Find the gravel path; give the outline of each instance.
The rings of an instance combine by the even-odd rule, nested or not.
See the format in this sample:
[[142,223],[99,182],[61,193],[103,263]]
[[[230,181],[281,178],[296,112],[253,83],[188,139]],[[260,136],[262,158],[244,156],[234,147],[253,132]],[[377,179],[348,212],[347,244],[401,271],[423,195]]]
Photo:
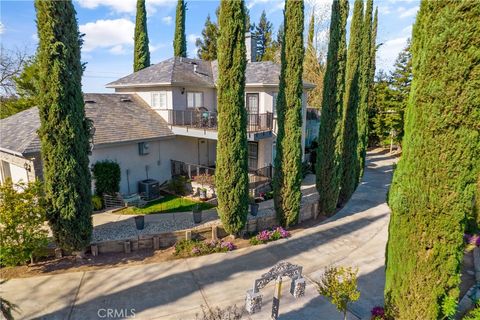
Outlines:
[[[145,215],[145,228],[142,230],[137,230],[135,225],[134,216],[128,215],[122,215],[109,212],[94,214],[93,219],[94,231],[93,229],[92,243],[98,243],[103,241],[122,240],[136,238],[141,235],[156,234],[164,232],[170,232],[193,228],[199,228],[219,224],[220,222],[216,209],[203,210],[202,223],[196,225],[193,221],[192,212],[187,212],[165,213]],[[303,201],[311,201],[311,196],[315,199],[318,195],[315,188],[315,176],[311,174],[306,176],[302,184]],[[260,203],[258,213],[256,217],[248,215],[248,219],[254,219],[260,217],[274,216],[275,212],[273,206],[273,200],[269,200]]]

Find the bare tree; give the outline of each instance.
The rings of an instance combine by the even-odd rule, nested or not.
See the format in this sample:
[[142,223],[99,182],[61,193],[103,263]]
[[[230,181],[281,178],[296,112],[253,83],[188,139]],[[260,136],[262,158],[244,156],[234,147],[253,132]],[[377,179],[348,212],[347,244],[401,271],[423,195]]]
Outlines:
[[26,63],[30,61],[31,56],[28,52],[27,48],[20,49],[18,48],[12,50],[6,49],[2,46],[0,48],[0,96],[7,97],[16,95],[16,84],[14,79],[20,75]]

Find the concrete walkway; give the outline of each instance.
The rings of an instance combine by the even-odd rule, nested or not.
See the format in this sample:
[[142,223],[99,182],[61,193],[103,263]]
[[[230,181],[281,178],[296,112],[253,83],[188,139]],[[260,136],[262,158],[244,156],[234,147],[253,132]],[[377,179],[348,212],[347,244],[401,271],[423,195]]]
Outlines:
[[[115,309],[120,318],[126,318],[134,312],[137,319],[195,319],[195,314],[200,312],[201,305],[212,307],[218,306],[223,307],[235,304],[243,308],[246,290],[251,288],[253,281],[282,259],[304,267],[304,275],[309,279],[318,279],[327,265],[334,264],[359,267],[360,300],[350,307],[349,319],[368,318],[371,307],[383,303],[384,269],[384,256],[390,210],[384,200],[391,178],[393,158],[381,153],[370,152],[364,180],[346,206],[336,215],[324,223],[295,234],[292,238],[230,252],[153,264],[108,269],[10,280],[0,288],[0,296],[18,305],[22,313],[15,318],[22,319],[107,319],[106,309]],[[285,281],[280,308],[280,319],[319,319],[334,320],[343,318],[329,302],[318,296],[313,285],[308,281],[305,297],[295,300],[288,293],[289,282]],[[251,319],[269,319],[273,289],[272,284],[263,289],[264,301],[262,313],[252,315]]]

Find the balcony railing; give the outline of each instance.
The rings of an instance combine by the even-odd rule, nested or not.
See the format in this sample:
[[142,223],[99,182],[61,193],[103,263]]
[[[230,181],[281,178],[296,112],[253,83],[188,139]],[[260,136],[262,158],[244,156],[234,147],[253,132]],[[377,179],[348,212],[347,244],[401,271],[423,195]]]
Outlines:
[[[172,177],[181,176],[185,177],[189,179],[194,179],[198,176],[204,174],[211,175],[215,175],[215,168],[195,164],[191,164],[180,161],[175,160],[171,160],[171,173]],[[271,182],[272,176],[272,166],[270,165],[265,167],[254,170],[249,170],[249,189],[255,189],[260,186],[265,184]]]
[[[196,128],[214,130],[218,130],[218,113],[213,111],[191,110],[179,110],[163,109],[158,111],[170,125],[177,126]],[[273,124],[273,114],[269,112],[265,113],[259,114],[247,114],[247,132],[255,132],[272,130]]]

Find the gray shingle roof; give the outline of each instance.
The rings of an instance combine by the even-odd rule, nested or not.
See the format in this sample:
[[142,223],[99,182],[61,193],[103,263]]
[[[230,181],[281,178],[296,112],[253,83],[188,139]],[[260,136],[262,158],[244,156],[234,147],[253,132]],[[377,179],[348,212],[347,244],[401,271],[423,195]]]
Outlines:
[[[112,87],[145,86],[158,84],[162,85],[194,85],[206,87],[214,87],[218,79],[218,65],[217,61],[205,61],[198,59],[193,59],[176,57],[171,58],[119,79],[106,85],[108,87]],[[252,84],[267,85],[279,85],[280,65],[273,62],[249,62],[246,68],[246,85]]]
[[[172,136],[174,135],[163,118],[150,108],[141,98],[134,94],[84,94],[84,101],[95,101],[85,103],[85,115],[93,121],[95,129],[94,142],[96,146],[104,144],[152,139]],[[0,121],[0,148],[18,153],[25,154],[41,151],[37,131],[40,126],[38,108],[34,107]]]
[[117,87],[137,85],[137,86],[158,84],[163,85],[175,85],[194,84],[200,86],[214,87],[214,85],[211,66],[209,61],[205,61],[197,59],[174,57],[148,67],[107,84],[106,87]]
[[33,107],[4,119],[0,120],[0,148],[22,154],[27,154],[40,151],[40,142],[37,133],[36,133],[40,125],[38,110],[36,107]]

